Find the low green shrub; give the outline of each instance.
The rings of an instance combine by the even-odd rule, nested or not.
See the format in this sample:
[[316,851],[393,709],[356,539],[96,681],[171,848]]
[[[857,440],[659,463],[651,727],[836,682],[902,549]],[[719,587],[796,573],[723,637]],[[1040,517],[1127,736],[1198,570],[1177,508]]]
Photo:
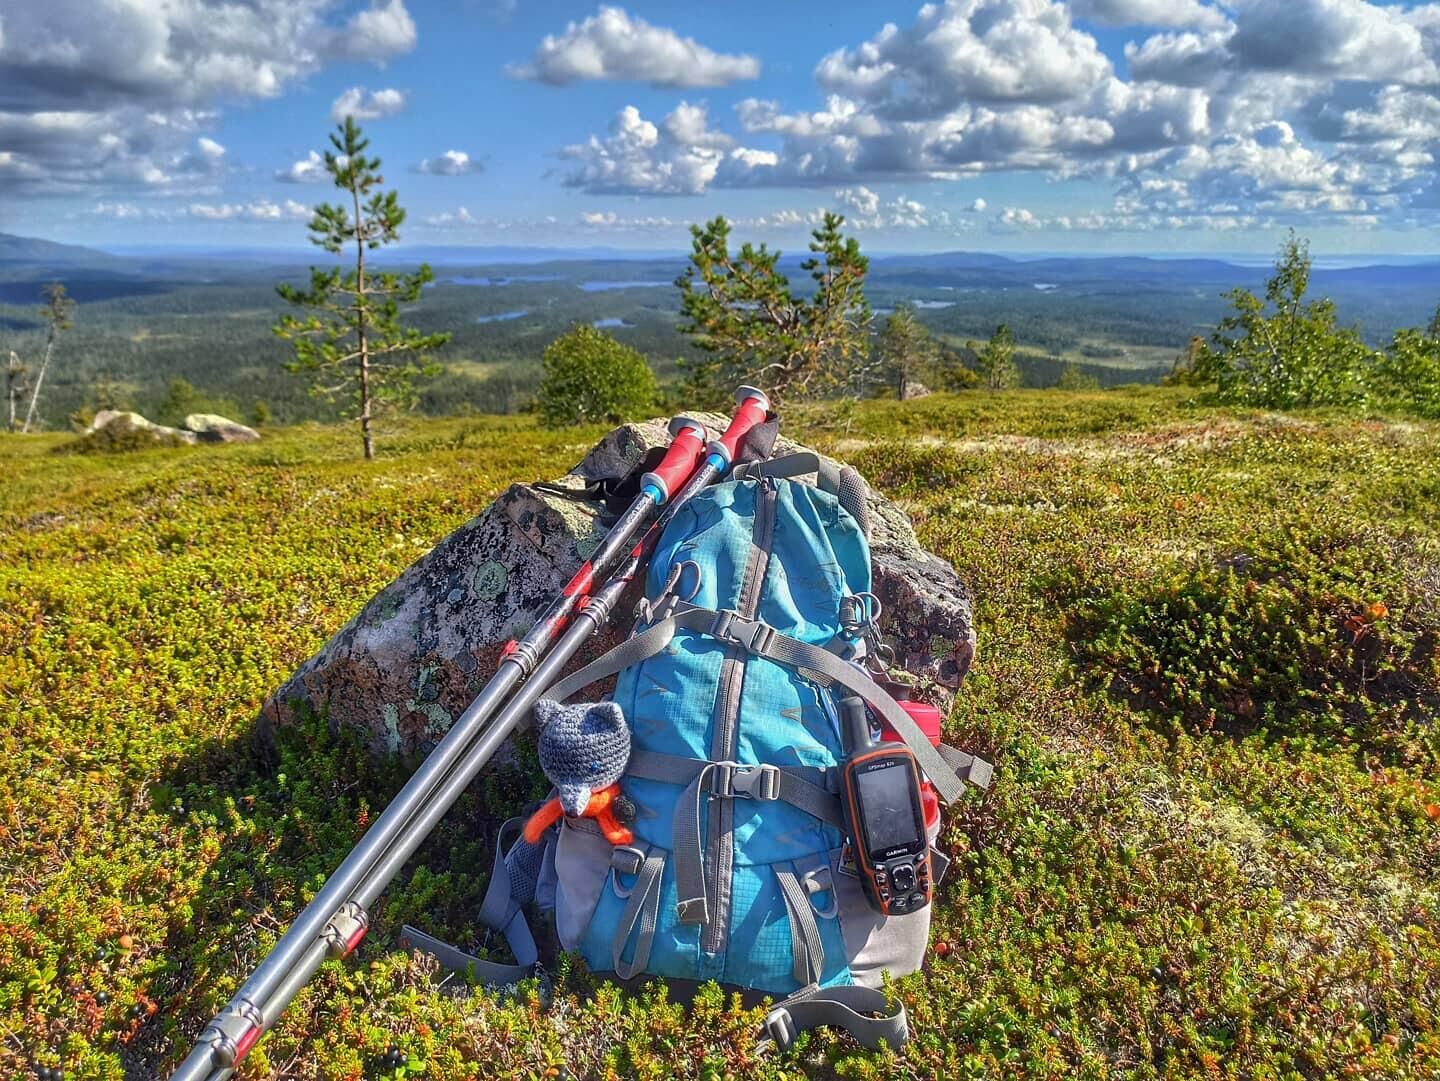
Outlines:
[[1244,733],[1261,729],[1276,735],[1308,735],[1351,745],[1391,761],[1440,760],[1433,719],[1440,706],[1440,613],[1418,583],[1426,577],[1418,568],[1411,575],[1393,539],[1372,529],[1338,532],[1308,521],[1258,539],[1245,551],[1214,562],[1178,567],[1153,579],[1122,583],[1109,595],[1079,606],[1070,630],[1078,655],[1144,710],[1203,728]]
[[542,421],[549,427],[563,427],[587,422],[618,421],[649,411],[656,400],[656,380],[647,360],[636,350],[593,327],[579,324],[546,347],[542,361],[544,374],[537,392]]

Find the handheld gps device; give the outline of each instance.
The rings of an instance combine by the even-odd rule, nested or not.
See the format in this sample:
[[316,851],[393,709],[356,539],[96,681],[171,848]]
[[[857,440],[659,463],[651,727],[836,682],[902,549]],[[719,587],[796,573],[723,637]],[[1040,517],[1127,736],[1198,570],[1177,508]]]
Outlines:
[[924,908],[932,900],[932,873],[922,804],[920,771],[913,753],[903,743],[873,741],[866,706],[860,697],[849,697],[839,702],[847,757],[841,767],[841,803],[860,883],[871,906],[885,916],[906,914]]

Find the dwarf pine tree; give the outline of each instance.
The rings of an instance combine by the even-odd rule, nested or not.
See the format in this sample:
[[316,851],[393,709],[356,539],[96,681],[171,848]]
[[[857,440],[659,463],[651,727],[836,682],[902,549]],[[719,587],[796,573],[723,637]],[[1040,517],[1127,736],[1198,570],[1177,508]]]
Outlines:
[[843,216],[827,212],[821,226],[812,232],[811,256],[800,265],[816,283],[813,296],[797,297],[776,265],[781,253],[746,243],[733,255],[729,248],[730,224],[721,216],[703,226],[692,226],[691,264],[675,282],[681,291],[682,330],[707,355],[687,364],[692,388],[706,401],[724,400],[736,384],[749,383],[764,387],[774,399],[819,397],[851,384],[855,366],[868,358],[868,328],[872,313],[862,290],[868,264],[855,239],[842,236]]
[[350,269],[312,267],[308,290],[282,282],[276,289],[287,302],[312,310],[308,316],[284,315],[274,328],[275,335],[295,343],[295,359],[285,365],[288,371],[310,375],[313,393],[329,398],[346,398],[360,423],[366,460],[374,457],[372,422],[379,406],[414,404],[416,379],[438,374],[440,366],[426,361],[426,354],[449,340],[449,333],[426,334],[400,325],[399,305],[415,302],[434,274],[427,263],[410,275],[367,269],[366,252],[397,241],[405,215],[395,191],[381,191],[380,159],[364,155],[369,143],[350,116],[329,136],[333,148],[325,153],[325,165],[336,186],[347,194],[349,205],[321,203],[308,225],[312,243],[335,255],[354,245],[354,266]]
[[1014,358],[1015,345],[1013,333],[1008,325],[1001,323],[986,345],[979,351],[977,365],[979,374],[985,387],[991,391],[1009,389],[1020,384],[1020,372]]
[[1379,401],[1430,417],[1440,417],[1440,307],[1436,311],[1425,330],[1410,328],[1397,331],[1388,350],[1378,355],[1367,376],[1374,397]]
[[1219,398],[1226,402],[1270,408],[1289,408],[1356,403],[1364,398],[1365,372],[1375,358],[1356,328],[1338,326],[1335,304],[1330,299],[1306,300],[1312,266],[1308,244],[1292,232],[1282,246],[1263,299],[1240,287],[1225,294],[1235,311],[1220,321],[1204,360],[1203,375],[1216,383]]
[[938,344],[930,335],[928,329],[918,320],[914,306],[909,304],[899,304],[886,320],[876,343],[876,350],[882,365],[881,369],[885,382],[900,400],[906,399],[913,386],[932,378],[931,372],[937,363],[940,351]]

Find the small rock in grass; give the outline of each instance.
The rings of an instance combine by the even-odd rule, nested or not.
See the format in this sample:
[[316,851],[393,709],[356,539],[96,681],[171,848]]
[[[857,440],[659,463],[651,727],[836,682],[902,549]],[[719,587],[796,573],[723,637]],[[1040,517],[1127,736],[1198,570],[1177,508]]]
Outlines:
[[182,426],[184,430],[195,433],[200,442],[220,442],[227,443],[254,442],[260,439],[260,434],[253,429],[220,415],[195,413],[186,416]]

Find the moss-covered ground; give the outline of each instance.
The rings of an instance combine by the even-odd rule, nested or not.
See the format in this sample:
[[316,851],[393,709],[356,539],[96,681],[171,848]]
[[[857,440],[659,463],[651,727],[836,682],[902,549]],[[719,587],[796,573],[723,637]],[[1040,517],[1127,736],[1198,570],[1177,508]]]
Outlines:
[[[1370,417],[1244,414],[1191,406],[1178,391],[977,394],[800,414],[788,431],[850,460],[910,510],[925,544],[953,562],[978,595],[979,659],[949,719],[949,736],[996,762],[996,786],[950,813],[943,845],[958,858],[937,905],[934,947],[923,973],[897,981],[916,1035],[898,1054],[860,1052],[843,1036],[817,1032],[786,1054],[756,1060],[748,1048],[756,1016],[716,990],[682,1010],[658,986],[631,996],[563,962],[552,1002],[437,987],[424,962],[395,948],[393,933],[407,919],[464,940],[489,867],[484,821],[535,788],[525,775],[494,774],[448,819],[390,893],[356,959],[328,964],[240,1071],[244,1079],[743,1077],[1433,1078],[1440,1075],[1440,599],[1440,425]],[[259,702],[375,591],[512,481],[560,474],[600,431],[542,432],[518,420],[407,423],[387,433],[379,462],[362,463],[349,428],[272,431],[261,444],[86,456],[50,454],[65,436],[0,440],[0,1077],[160,1078],[404,780],[406,764],[375,764],[319,723],[284,733],[278,763],[258,759],[249,740]]]

